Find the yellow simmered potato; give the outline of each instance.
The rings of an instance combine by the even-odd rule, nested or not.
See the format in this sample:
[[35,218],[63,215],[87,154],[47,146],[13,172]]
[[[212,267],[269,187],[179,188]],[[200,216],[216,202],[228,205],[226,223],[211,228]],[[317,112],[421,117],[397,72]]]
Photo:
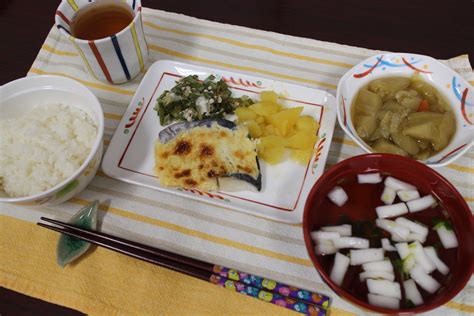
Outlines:
[[281,162],[288,156],[299,164],[306,165],[310,159],[312,155],[314,145],[317,139],[316,133],[319,127],[318,123],[312,116],[306,115],[301,115],[304,107],[284,108],[278,101],[278,95],[272,91],[265,91],[261,93],[261,98],[260,102],[250,105],[249,107],[236,109],[235,113],[239,123],[245,125],[248,129],[251,138],[257,140],[258,156],[269,164],[276,164]]
[[298,131],[298,132],[286,139],[287,144],[286,145],[288,148],[306,150],[311,150],[313,147],[316,140],[316,136],[313,134],[303,131]]
[[273,91],[263,91],[260,96],[262,102],[277,103],[278,101],[278,95]]
[[265,122],[265,118],[262,116],[258,116],[256,119],[256,121],[257,123],[262,125],[263,124],[264,126]]
[[319,125],[314,119],[313,117],[305,115],[306,116],[300,116],[296,122],[296,129],[300,131],[306,131],[314,133],[316,133],[317,129],[318,129]]
[[276,147],[284,147],[286,143],[286,141],[284,137],[273,135],[269,135],[271,136],[264,136],[260,138],[260,141],[258,145],[259,151],[262,147],[264,151],[269,148]]
[[255,121],[247,121],[249,122],[245,122],[245,126],[248,128],[249,132],[251,138],[255,139],[261,136],[262,136],[262,130],[260,125]]
[[278,147],[273,147],[265,149],[265,150],[261,155],[259,154],[260,157],[268,163],[271,164],[275,164],[279,163],[283,160],[286,149],[284,147],[280,146]]
[[236,114],[239,121],[246,121],[255,120],[257,117],[257,113],[253,110],[249,108],[244,107],[240,107],[235,110],[235,114]]
[[269,117],[273,114],[278,112],[281,108],[279,104],[275,103],[263,102],[258,102],[248,107],[253,110],[254,110],[257,114],[265,117]]
[[263,132],[264,137],[265,136],[269,136],[276,135],[281,136],[281,135],[277,129],[273,125],[269,124],[270,125],[265,125]]
[[276,127],[279,131],[282,136],[286,136],[292,131],[297,120],[299,116],[303,109],[303,107],[298,107],[294,108],[286,109],[272,115],[271,118],[272,125]]

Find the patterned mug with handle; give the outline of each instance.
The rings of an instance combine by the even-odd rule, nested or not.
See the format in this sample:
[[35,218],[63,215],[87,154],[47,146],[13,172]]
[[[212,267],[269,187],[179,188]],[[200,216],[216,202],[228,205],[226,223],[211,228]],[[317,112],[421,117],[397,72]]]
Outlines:
[[133,19],[130,24],[117,33],[103,38],[92,40],[81,39],[74,37],[71,31],[71,22],[78,11],[86,6],[91,4],[91,0],[63,0],[60,4],[56,12],[55,19],[55,24],[61,34],[67,38],[74,46],[91,76],[98,80],[114,84],[124,83],[132,79],[143,71],[148,58],[148,50],[143,29],[141,8],[141,0],[127,0],[122,2],[129,6],[134,15]]

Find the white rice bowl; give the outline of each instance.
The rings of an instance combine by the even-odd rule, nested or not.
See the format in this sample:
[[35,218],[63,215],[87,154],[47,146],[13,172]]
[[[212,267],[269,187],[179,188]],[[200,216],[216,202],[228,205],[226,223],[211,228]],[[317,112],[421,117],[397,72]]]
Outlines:
[[98,133],[98,128],[92,119],[83,111],[75,107],[55,103],[36,107],[19,118],[0,120],[0,188],[10,197],[21,197],[34,195],[48,190],[72,176],[86,160],[92,149]]

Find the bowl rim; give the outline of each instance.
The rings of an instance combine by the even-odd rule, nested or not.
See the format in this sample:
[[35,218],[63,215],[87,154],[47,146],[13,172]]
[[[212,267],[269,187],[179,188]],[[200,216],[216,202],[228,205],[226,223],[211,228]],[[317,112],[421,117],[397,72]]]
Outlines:
[[470,270],[466,272],[460,282],[455,286],[453,291],[449,295],[445,295],[437,304],[431,305],[421,305],[414,308],[393,310],[372,305],[355,297],[341,287],[337,286],[330,278],[319,263],[312,247],[312,240],[310,236],[309,222],[309,215],[311,211],[311,203],[317,190],[327,178],[331,177],[334,170],[342,164],[345,164],[368,157],[380,156],[380,160],[388,157],[405,160],[417,165],[425,172],[435,175],[439,180],[445,184],[461,203],[463,205],[463,209],[468,211],[471,215],[471,230],[474,225],[474,218],[467,203],[457,189],[444,177],[434,169],[414,159],[393,154],[383,153],[370,153],[351,157],[341,161],[331,167],[320,177],[311,190],[306,201],[304,210],[302,227],[305,246],[311,261],[314,267],[322,279],[329,287],[334,292],[341,298],[360,308],[374,312],[386,314],[415,314],[427,312],[445,304],[462,291],[470,279],[474,271],[474,261],[471,261]]
[[[82,174],[86,168],[95,156],[97,152],[102,145],[104,130],[104,114],[100,103],[91,90],[81,83],[75,80],[66,77],[54,75],[35,75],[17,79],[0,86],[0,90],[13,86],[21,82],[34,81],[44,82],[48,86],[40,86],[26,90],[25,93],[26,94],[46,89],[51,90],[59,90],[54,87],[54,82],[50,83],[51,80],[55,81],[57,80],[62,81],[69,85],[74,85],[74,88],[80,90],[80,95],[93,100],[90,105],[98,109],[97,134],[93,145],[87,157],[80,167],[70,176],[53,187],[45,191],[32,195],[20,197],[0,197],[0,202],[14,203],[21,202],[29,202],[43,198],[57,191]],[[68,90],[64,92],[70,93]]]
[[[336,93],[336,108],[337,118],[339,125],[348,136],[362,149],[367,153],[377,153],[370,150],[369,146],[359,140],[343,122],[343,113],[342,113],[339,105],[339,101],[341,97],[342,84],[350,78],[356,68],[357,68],[378,56],[401,55],[407,55],[413,57],[420,57],[428,59],[439,67],[440,67],[454,75],[457,75],[461,82],[466,86],[471,87],[467,80],[458,73],[444,64],[432,57],[427,55],[418,54],[402,52],[382,52],[373,55],[363,60],[354,66],[342,76],[338,83]],[[426,161],[418,161],[423,164],[435,168],[439,168],[452,163],[467,152],[474,144],[474,137],[465,147],[441,162],[428,164]],[[352,120],[350,116],[349,116],[348,120]]]

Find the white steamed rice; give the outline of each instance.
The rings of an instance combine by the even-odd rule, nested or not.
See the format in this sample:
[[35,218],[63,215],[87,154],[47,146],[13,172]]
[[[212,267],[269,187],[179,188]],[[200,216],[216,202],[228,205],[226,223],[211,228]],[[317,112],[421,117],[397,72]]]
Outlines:
[[92,149],[97,133],[97,127],[91,118],[82,110],[60,104],[51,104],[36,107],[20,118],[0,120],[0,187],[9,197],[20,197],[33,195],[48,190],[71,176],[83,163]]

